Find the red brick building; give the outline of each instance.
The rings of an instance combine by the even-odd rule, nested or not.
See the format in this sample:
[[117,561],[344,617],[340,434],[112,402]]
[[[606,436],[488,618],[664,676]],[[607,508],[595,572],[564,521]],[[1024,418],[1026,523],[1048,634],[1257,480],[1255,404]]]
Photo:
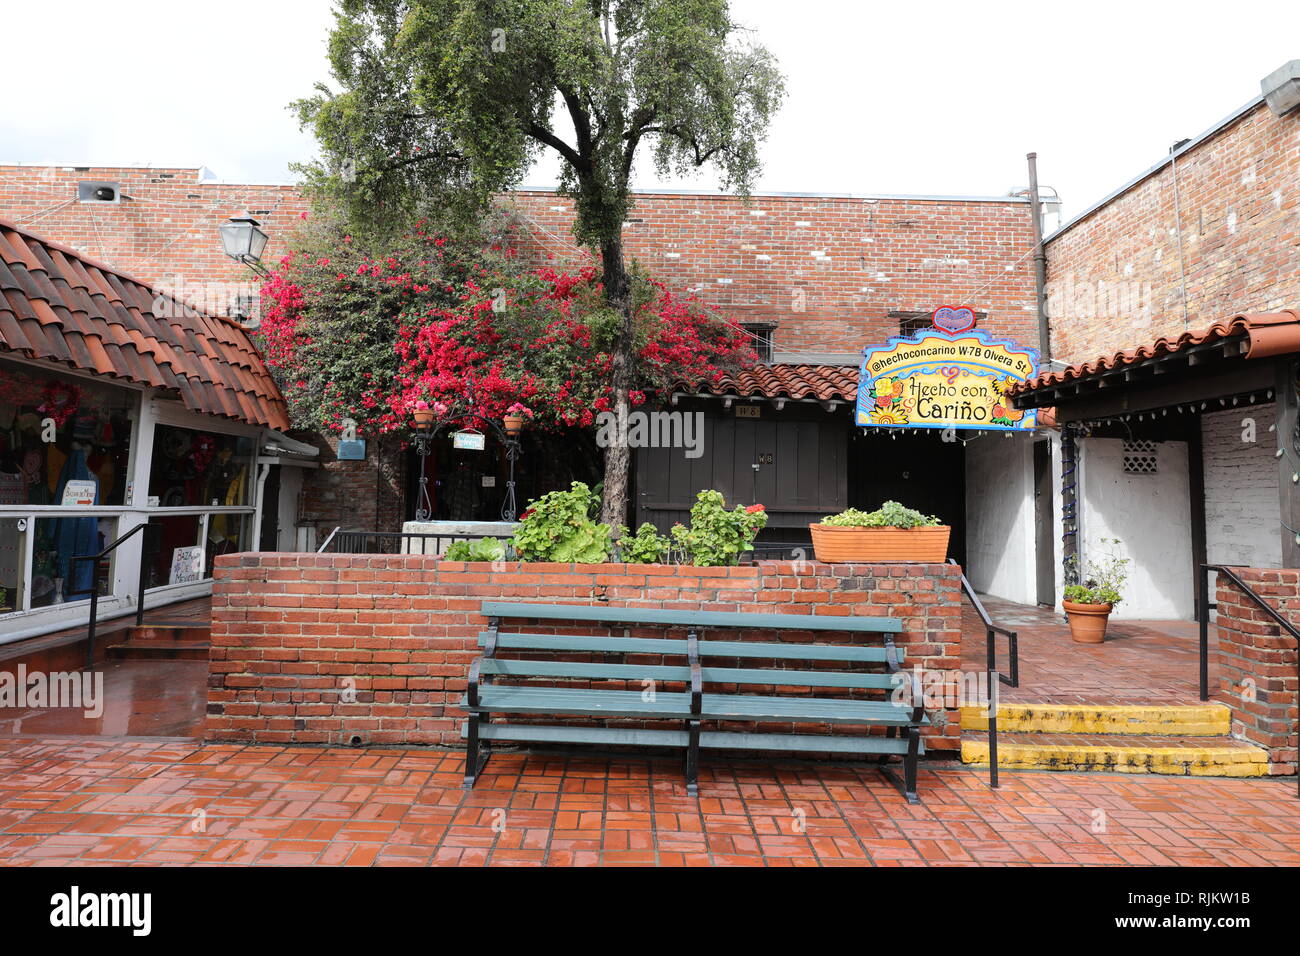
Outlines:
[[1290,423],[1296,403],[1296,353],[1300,348],[1300,325],[1293,309],[1300,301],[1297,212],[1300,207],[1300,117],[1293,108],[1278,112],[1262,94],[1200,135],[1174,145],[1169,155],[1069,222],[1047,239],[1049,308],[1053,357],[1065,361],[1021,398],[1021,405],[1054,406],[1077,451],[1054,444],[1057,479],[1063,454],[1075,520],[1057,518],[1058,560],[1076,550],[1081,568],[1099,555],[1103,538],[1119,538],[1133,563],[1124,613],[1138,617],[1193,617],[1199,565],[1207,562],[1268,568],[1300,565],[1295,474],[1300,472],[1300,455]]
[[[1033,578],[1021,550],[1033,551],[1032,518],[1021,506],[1030,478],[1028,442],[1017,441],[1009,478],[1002,473],[1011,443],[942,443],[932,435],[864,435],[851,424],[861,349],[923,326],[940,305],[972,305],[984,331],[1037,347],[1029,205],[1022,197],[756,195],[749,202],[727,195],[664,192],[639,194],[626,227],[629,254],[652,274],[680,292],[689,292],[753,331],[771,364],[766,371],[676,398],[682,411],[701,411],[725,456],[708,456],[708,472],[689,466],[694,488],[719,487],[732,501],[764,500],[773,513],[770,542],[806,543],[808,521],[849,505],[875,507],[889,496],[940,514],[955,525],[954,555],[964,559],[969,538],[980,584],[1019,599],[1032,599]],[[274,261],[307,211],[307,202],[289,185],[222,184],[200,169],[0,166],[0,212],[147,279],[207,298],[253,289],[246,272],[222,255],[216,227],[244,211],[260,219],[272,239],[263,259]],[[410,462],[395,440],[371,441],[365,461],[335,461],[335,442],[314,437],[325,453],[301,494],[298,522],[321,536],[336,526],[364,530],[397,531],[406,516]],[[519,215],[522,247],[539,258],[584,261],[571,239],[572,204],[551,190],[521,190],[501,200]],[[660,463],[642,454],[632,519],[670,523],[679,513]],[[981,500],[980,513],[998,515],[992,527],[966,529],[967,498]],[[81,201],[77,188],[100,182],[114,186],[114,202]],[[990,495],[1005,506],[986,509]],[[741,405],[750,417],[738,423]]]

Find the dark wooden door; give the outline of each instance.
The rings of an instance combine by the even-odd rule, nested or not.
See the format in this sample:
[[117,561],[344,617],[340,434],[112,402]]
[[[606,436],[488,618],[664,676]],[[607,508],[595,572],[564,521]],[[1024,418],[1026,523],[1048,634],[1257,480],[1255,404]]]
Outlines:
[[1053,541],[1053,503],[1052,474],[1049,441],[1044,440],[1033,443],[1036,582],[1036,600],[1041,605],[1054,606],[1056,597],[1055,563]]

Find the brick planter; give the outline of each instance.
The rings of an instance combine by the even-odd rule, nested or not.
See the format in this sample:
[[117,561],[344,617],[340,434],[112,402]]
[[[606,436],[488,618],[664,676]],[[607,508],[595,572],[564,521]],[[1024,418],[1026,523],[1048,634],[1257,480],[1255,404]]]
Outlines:
[[[907,649],[906,665],[953,671],[961,666],[959,568],[949,565],[835,565],[777,562],[734,568],[700,568],[648,565],[580,565],[446,562],[431,557],[254,553],[218,557],[216,563],[206,739],[213,741],[316,744],[460,745],[458,701],[464,692],[469,664],[477,653],[476,638],[487,622],[477,611],[485,598],[514,600],[798,614],[899,616],[905,623],[897,641]],[[926,743],[931,750],[959,750],[959,720],[956,710],[934,715],[947,724],[932,729]],[[850,639],[831,632],[814,638],[828,643]],[[766,639],[764,631],[743,635],[748,640]]]
[[[1219,690],[1215,697],[1232,709],[1232,735],[1261,746],[1269,752],[1271,774],[1296,773],[1297,683],[1296,647],[1294,640],[1221,574],[1217,577]],[[1240,578],[1294,624],[1300,623],[1300,570],[1276,570],[1242,568],[1234,569]]]

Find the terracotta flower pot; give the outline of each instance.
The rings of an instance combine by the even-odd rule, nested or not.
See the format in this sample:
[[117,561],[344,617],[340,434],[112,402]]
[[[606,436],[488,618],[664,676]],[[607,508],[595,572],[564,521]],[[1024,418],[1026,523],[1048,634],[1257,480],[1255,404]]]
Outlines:
[[1080,603],[1064,600],[1062,604],[1068,619],[1072,639],[1077,643],[1094,644],[1103,643],[1108,625],[1108,618],[1113,608],[1111,604],[1100,604]]
[[432,425],[435,419],[435,411],[432,409],[416,409],[412,411],[413,419],[417,426],[427,426]]
[[816,524],[809,524],[816,560],[832,563],[940,563],[945,562],[951,526],[941,525],[904,529],[892,527],[867,528]]
[[503,416],[503,424],[506,434],[512,437],[518,435],[522,430],[525,420],[524,416],[520,414],[508,414]]

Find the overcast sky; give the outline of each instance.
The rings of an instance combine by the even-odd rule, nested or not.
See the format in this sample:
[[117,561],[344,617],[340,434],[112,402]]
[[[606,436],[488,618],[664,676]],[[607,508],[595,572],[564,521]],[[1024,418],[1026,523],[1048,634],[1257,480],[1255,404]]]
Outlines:
[[[1060,190],[1067,215],[1091,204],[1158,160],[1177,139],[1196,135],[1259,93],[1260,78],[1300,53],[1300,4],[1262,0],[1230,6],[1195,2],[984,3],[733,0],[733,12],[775,53],[788,79],[788,98],[764,149],[763,191],[999,195],[1026,184],[1025,152],[1038,151],[1041,181]],[[332,21],[329,2],[241,0],[199,4],[157,0],[24,3],[5,0],[0,26],[8,77],[24,79],[0,112],[0,163],[207,165],[228,182],[289,180],[288,163],[311,156],[313,141],[298,130],[285,105],[326,77],[325,40]],[[714,179],[659,184],[649,168],[640,170],[637,184],[714,188]],[[554,165],[543,164],[529,174],[528,185],[552,184]]]

